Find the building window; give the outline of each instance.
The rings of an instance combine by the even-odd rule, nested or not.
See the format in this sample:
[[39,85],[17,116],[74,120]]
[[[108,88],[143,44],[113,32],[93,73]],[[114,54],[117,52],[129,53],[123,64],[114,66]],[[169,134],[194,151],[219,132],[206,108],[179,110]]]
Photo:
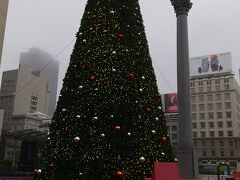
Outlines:
[[216,110],[222,110],[222,103],[216,103]]
[[234,156],[234,154],[233,150],[229,150],[229,156]]
[[167,126],[167,130],[169,131],[170,130],[170,126]]
[[226,112],[226,116],[227,118],[231,118],[232,116],[231,117],[231,112]]
[[214,137],[215,136],[214,131],[210,131],[209,133],[210,137]]
[[227,121],[226,124],[228,128],[231,128],[232,126],[232,121]]
[[194,103],[192,106],[192,111],[196,111],[196,105]]
[[229,83],[229,79],[227,78],[225,78],[224,81],[224,83]]
[[199,91],[200,93],[204,92],[204,88],[203,87],[199,87]]
[[212,150],[211,152],[211,156],[216,156],[215,150]]
[[214,122],[209,122],[209,128],[214,128]]
[[220,85],[216,85],[215,87],[216,91],[220,91]]
[[229,137],[232,137],[233,136],[233,132],[231,131],[227,131]]
[[229,140],[229,146],[233,146],[233,141],[231,140]]
[[195,85],[195,82],[191,82],[190,85],[192,87],[196,86]]
[[216,94],[215,97],[216,102],[217,101],[221,101],[222,99],[222,98],[221,94]]
[[196,102],[196,96],[191,96],[191,100],[192,104],[194,102]]
[[205,119],[205,113],[200,113],[199,116],[200,114],[200,119]]
[[230,100],[230,93],[224,93],[224,99],[226,100]]
[[222,117],[222,112],[217,112],[217,117],[218,119],[222,119],[223,115]]
[[209,111],[213,110],[213,103],[210,103],[208,104],[207,105]]
[[202,150],[202,155],[205,156],[207,156],[207,152],[204,150],[203,152]]
[[213,95],[211,94],[212,95],[207,95],[207,101],[213,101]]
[[211,146],[215,146],[215,141],[211,141]]
[[197,141],[193,141],[194,147],[197,147],[198,143],[197,145]]
[[214,117],[214,113],[210,112],[209,114],[208,112],[208,117],[209,119],[213,119]]
[[216,79],[215,82],[215,84],[220,84],[220,79]]
[[224,146],[224,142],[223,141],[219,141],[219,146]]
[[199,111],[204,111],[205,109],[205,105],[203,104],[199,104]]
[[229,85],[224,85],[224,90],[229,90]]
[[207,86],[207,91],[210,92],[212,91],[212,86]]
[[192,119],[195,120],[197,119],[197,117],[196,113],[192,113]]
[[202,131],[201,133],[201,137],[206,137],[206,132]]
[[197,127],[197,123],[195,122],[192,123],[193,129],[196,129]]
[[199,95],[199,96],[198,99],[199,97],[199,102],[204,102],[204,95]]
[[225,109],[231,109],[231,102],[225,102]]
[[224,150],[221,150],[220,152],[220,156],[223,157],[224,155]]
[[200,125],[200,126],[203,130],[205,127],[205,122],[201,122]]
[[175,125],[173,125],[172,128],[173,131],[176,131],[177,130],[177,126]]
[[224,122],[220,121],[218,123],[218,128],[223,128],[223,123]]
[[202,141],[202,146],[205,147],[206,145],[206,141]]
[[195,88],[192,88],[190,89],[191,93],[195,93]]
[[207,80],[207,85],[211,85],[211,83],[212,85],[211,80]]
[[198,84],[199,86],[203,86],[203,81],[199,81]]
[[172,140],[177,140],[177,135],[178,134],[174,133],[172,135]]
[[197,137],[197,132],[193,132],[193,137]]
[[223,131],[218,131],[218,133],[219,137],[223,137]]

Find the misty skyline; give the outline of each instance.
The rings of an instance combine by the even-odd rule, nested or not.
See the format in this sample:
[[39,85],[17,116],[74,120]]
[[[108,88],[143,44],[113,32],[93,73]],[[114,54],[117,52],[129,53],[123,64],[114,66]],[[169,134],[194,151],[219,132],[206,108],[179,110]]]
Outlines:
[[[68,1],[64,0],[25,0],[17,1],[11,0],[9,4],[8,14],[2,60],[1,69],[0,73],[6,70],[16,69],[18,67],[20,52],[27,52],[29,48],[36,47],[40,48],[55,57],[65,46],[75,38],[75,33],[79,30],[80,22],[86,4],[86,0],[72,0]],[[189,13],[189,43],[190,57],[193,57],[218,53],[231,52],[232,57],[233,70],[238,80],[238,70],[240,66],[240,54],[238,50],[240,46],[240,24],[236,20],[240,15],[239,7],[240,2],[235,0],[200,0],[202,1],[193,0],[193,6]],[[176,92],[176,16],[172,6],[170,0],[140,0],[140,4],[151,55],[157,78],[160,93]],[[75,41],[60,55],[56,59],[60,62],[59,85],[58,89],[60,90],[62,85],[62,80],[69,62],[69,58]]]

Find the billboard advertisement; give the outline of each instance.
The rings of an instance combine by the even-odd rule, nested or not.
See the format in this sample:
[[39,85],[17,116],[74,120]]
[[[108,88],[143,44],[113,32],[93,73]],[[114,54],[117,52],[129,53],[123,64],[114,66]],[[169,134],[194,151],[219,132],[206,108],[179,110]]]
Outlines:
[[164,96],[165,108],[165,112],[168,113],[177,113],[178,111],[178,102],[177,93],[173,93],[169,94],[165,94]]
[[232,72],[232,66],[231,53],[224,53],[220,54],[215,54],[198,57],[192,58],[190,60],[190,76],[197,76],[214,74],[230,72]]

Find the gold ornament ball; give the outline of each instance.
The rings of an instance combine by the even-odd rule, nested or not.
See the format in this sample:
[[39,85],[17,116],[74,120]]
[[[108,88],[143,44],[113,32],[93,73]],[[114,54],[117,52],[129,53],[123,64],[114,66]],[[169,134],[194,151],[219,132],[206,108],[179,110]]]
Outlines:
[[140,163],[144,163],[145,162],[145,158],[144,157],[140,157],[139,160]]

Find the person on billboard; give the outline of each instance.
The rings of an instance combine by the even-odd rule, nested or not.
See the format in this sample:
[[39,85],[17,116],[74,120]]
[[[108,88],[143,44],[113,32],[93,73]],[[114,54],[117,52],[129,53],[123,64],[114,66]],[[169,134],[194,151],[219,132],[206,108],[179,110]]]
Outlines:
[[178,104],[177,93],[174,93],[170,94],[165,94],[165,109],[167,113],[174,113],[178,112]]
[[219,63],[218,56],[216,55],[211,55],[211,68],[212,72],[218,71],[219,69]]

